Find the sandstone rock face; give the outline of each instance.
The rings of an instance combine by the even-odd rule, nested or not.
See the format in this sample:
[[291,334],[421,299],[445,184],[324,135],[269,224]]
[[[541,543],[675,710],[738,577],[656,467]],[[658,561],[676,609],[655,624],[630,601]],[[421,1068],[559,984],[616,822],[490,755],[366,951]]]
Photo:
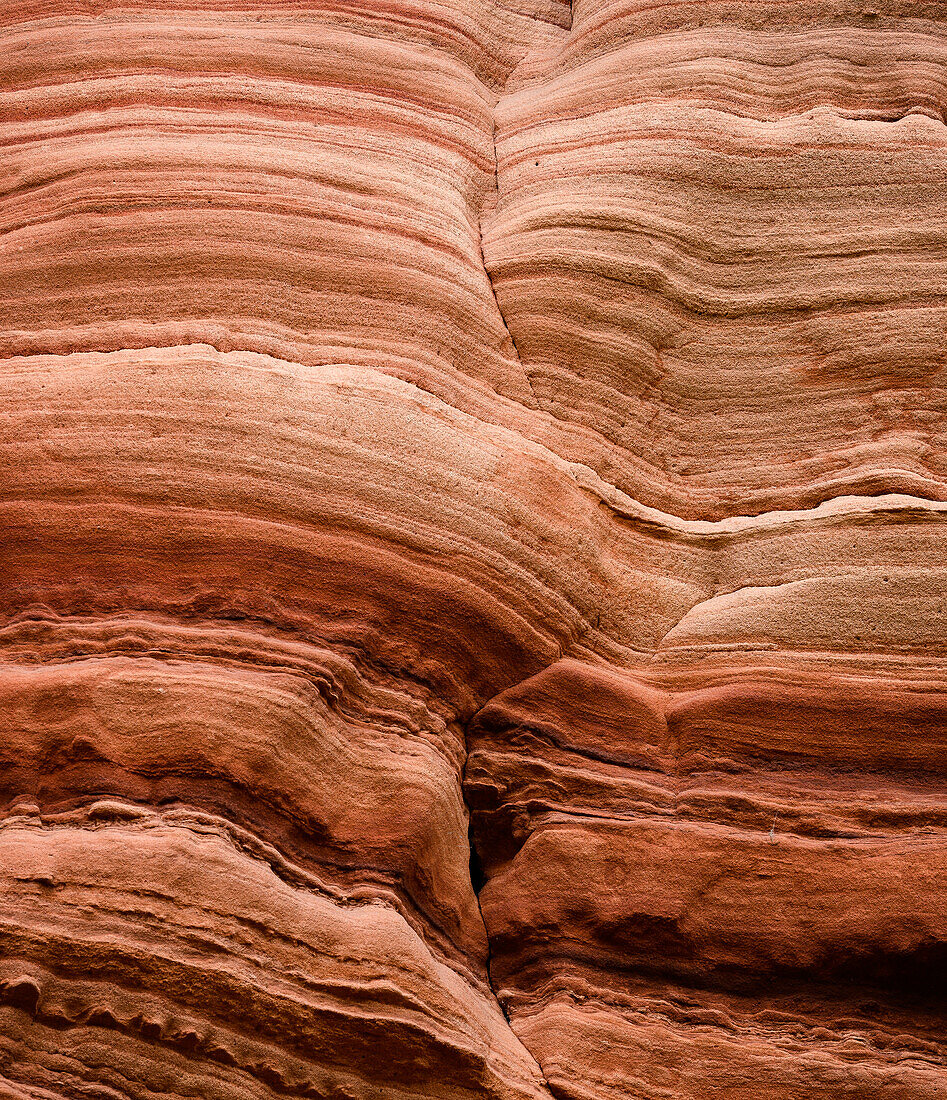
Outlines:
[[8,0],[0,14],[0,311],[0,1094],[12,1100],[230,1098],[574,1100],[943,1100],[947,1073],[947,3],[899,0],[686,0]]

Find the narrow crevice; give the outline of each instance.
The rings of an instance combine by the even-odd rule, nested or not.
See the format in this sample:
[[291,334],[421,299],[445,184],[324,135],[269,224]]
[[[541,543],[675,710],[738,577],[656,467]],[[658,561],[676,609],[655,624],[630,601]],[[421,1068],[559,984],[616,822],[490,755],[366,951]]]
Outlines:
[[480,259],[484,274],[493,299],[497,314],[511,346],[513,359],[520,366],[524,380],[537,408],[538,403],[529,373],[521,356],[498,298],[492,276],[486,262],[483,244],[483,224],[485,211],[488,206],[495,211],[499,203],[499,185],[496,120],[494,115],[492,122],[493,191],[491,197],[482,203],[477,224]]
[[486,978],[488,986],[508,1026],[512,1027],[511,1019],[506,1007],[500,999],[493,981],[492,968],[493,964],[492,949],[490,933],[485,920],[481,903],[481,894],[488,880],[482,857],[475,840],[475,826],[474,812],[467,796],[467,772],[470,756],[470,728],[483,708],[481,708],[463,725],[463,733],[465,754],[460,779],[460,794],[467,815],[470,877],[472,891],[477,905],[484,931],[486,947]]
[[[470,858],[469,862],[471,883],[479,905],[479,896],[487,880],[479,854],[473,839],[473,827],[471,818],[469,829],[469,836]],[[470,811],[468,806],[468,816]]]
[[[518,347],[498,298],[493,278],[486,262],[483,246],[483,225],[485,213],[498,210],[500,199],[498,160],[496,108],[499,101],[504,95],[514,73],[527,59],[530,53],[528,48],[499,87],[492,111],[492,133],[491,137],[493,168],[493,184],[492,195],[489,191],[481,205],[478,218],[478,242],[482,267],[493,298],[500,321],[507,335],[512,352],[512,356],[521,368],[522,375],[536,409],[543,409],[535,391],[530,373]],[[544,13],[534,12],[531,17],[550,27],[558,27],[566,41],[571,35],[574,22],[574,0],[552,0]]]
[[461,775],[461,797],[467,814],[468,824],[469,870],[472,890],[484,929],[486,944],[486,976],[488,985],[506,1021],[510,1024],[509,1014],[497,995],[492,976],[492,952],[490,935],[484,917],[480,899],[481,893],[488,880],[480,853],[474,837],[474,813],[466,795],[466,777],[469,758],[468,724],[464,729],[465,749],[465,757]]
[[466,794],[466,780],[469,757],[469,730],[479,711],[463,727],[465,755],[461,776],[461,797],[468,817],[468,840],[470,856],[470,877],[472,889],[484,930],[486,947],[486,981],[493,998],[513,1036],[535,1065],[539,1082],[555,1100],[563,1095],[549,1083],[542,1065],[534,1053],[515,1031],[510,1013],[498,994],[493,977],[493,957],[490,933],[485,921],[481,901],[481,894],[488,881],[483,861],[474,837],[474,814]]

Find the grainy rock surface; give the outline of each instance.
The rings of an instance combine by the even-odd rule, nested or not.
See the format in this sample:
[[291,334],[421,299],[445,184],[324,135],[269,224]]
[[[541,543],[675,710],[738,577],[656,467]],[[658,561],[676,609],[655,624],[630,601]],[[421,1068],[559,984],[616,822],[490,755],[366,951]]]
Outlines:
[[258,1100],[290,1096],[350,1100],[945,1100],[947,1073],[947,2],[710,0],[5,0],[0,20],[0,1097],[16,1100]]

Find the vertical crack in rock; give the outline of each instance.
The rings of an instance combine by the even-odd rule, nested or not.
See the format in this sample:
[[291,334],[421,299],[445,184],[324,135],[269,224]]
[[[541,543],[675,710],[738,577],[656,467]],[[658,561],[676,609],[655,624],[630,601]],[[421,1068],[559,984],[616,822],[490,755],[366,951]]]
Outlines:
[[492,196],[486,197],[482,203],[478,218],[478,245],[480,258],[484,273],[498,316],[509,341],[513,358],[520,367],[525,382],[533,399],[534,405],[538,404],[528,369],[520,354],[498,298],[492,276],[487,264],[483,247],[483,222],[487,208],[495,210],[499,202],[499,185],[496,118],[492,117],[492,126],[493,188]]
[[461,795],[468,818],[469,861],[471,886],[475,897],[483,926],[487,945],[487,959],[486,964],[487,980],[495,1000],[508,1024],[511,1024],[509,1013],[500,999],[493,983],[491,938],[483,916],[480,898],[481,893],[488,880],[485,873],[483,860],[474,835],[475,820],[473,810],[468,800],[466,790],[467,769],[469,762],[469,730],[480,710],[464,725],[464,737],[465,755],[460,782]]
[[465,756],[460,779],[460,790],[468,821],[468,834],[470,881],[484,931],[486,946],[486,972],[487,982],[496,1003],[517,1043],[521,1045],[534,1062],[541,1081],[554,1097],[559,1095],[546,1078],[541,1065],[529,1047],[514,1030],[510,1013],[498,994],[493,977],[493,953],[490,933],[484,918],[481,902],[481,894],[488,881],[485,873],[483,858],[475,839],[474,830],[475,822],[474,813],[467,797],[466,786],[467,770],[470,756],[469,731],[472,724],[484,708],[480,707],[463,726]]

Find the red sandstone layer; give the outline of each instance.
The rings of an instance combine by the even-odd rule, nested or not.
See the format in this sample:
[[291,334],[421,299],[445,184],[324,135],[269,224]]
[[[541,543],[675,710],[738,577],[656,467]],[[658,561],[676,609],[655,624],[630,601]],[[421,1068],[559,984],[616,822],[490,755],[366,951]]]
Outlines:
[[947,1096],[947,634],[947,238],[947,3],[480,0],[476,1],[11,0],[1,11],[0,510],[0,1094],[14,1098],[476,1098],[586,1100],[920,1100]]

